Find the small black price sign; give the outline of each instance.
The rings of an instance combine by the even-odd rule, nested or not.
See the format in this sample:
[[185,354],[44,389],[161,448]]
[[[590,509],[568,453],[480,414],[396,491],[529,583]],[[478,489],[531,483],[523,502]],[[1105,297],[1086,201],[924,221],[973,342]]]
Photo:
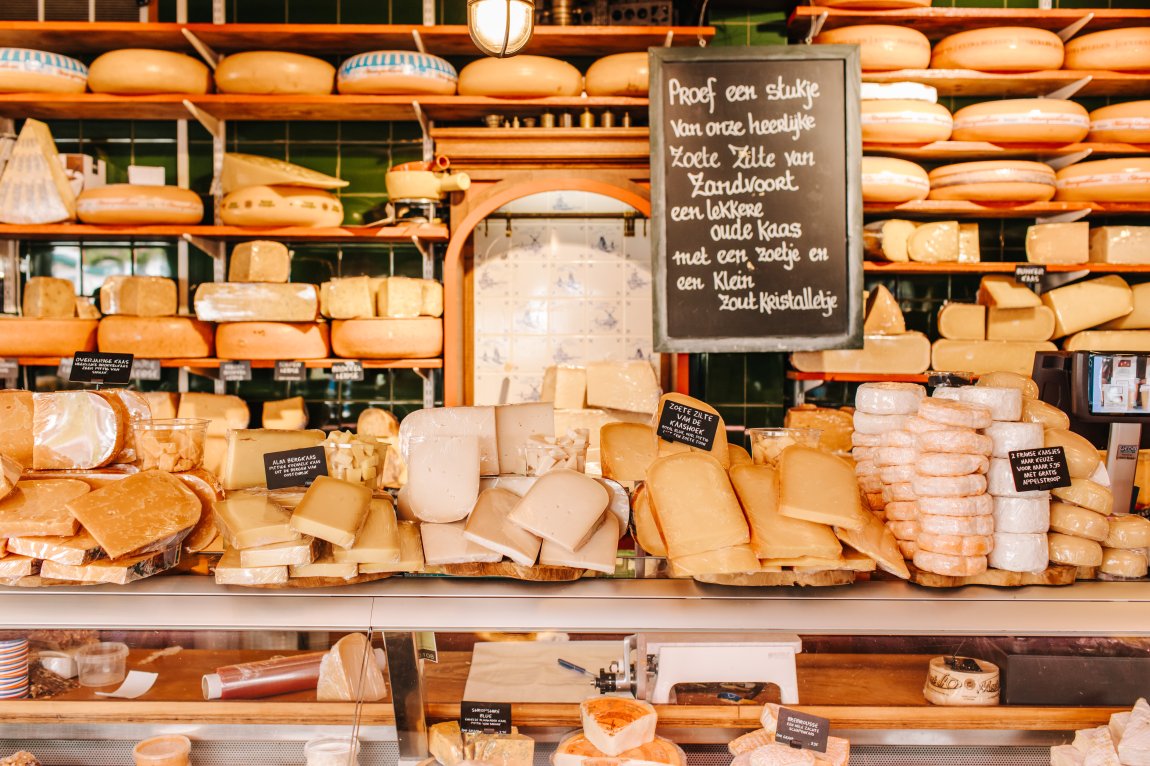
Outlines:
[[1015,266],[1015,273],[1014,277],[1016,282],[1026,285],[1036,292],[1042,292],[1042,284],[1046,274],[1046,266],[1039,264],[1019,264]]
[[1009,459],[1016,491],[1044,491],[1072,485],[1064,449],[1060,446],[1027,450],[1009,451]]
[[133,364],[133,354],[113,354],[94,352],[76,352],[73,358],[68,377],[70,382],[106,384],[126,384],[130,383]]
[[138,358],[133,360],[131,375],[133,379],[144,381],[160,381],[162,376],[161,363],[159,359],[140,359]]
[[273,375],[274,381],[299,382],[303,382],[306,378],[306,368],[304,362],[300,361],[282,361],[276,361]]
[[268,489],[280,489],[292,487],[309,486],[318,477],[328,475],[326,455],[323,446],[269,453],[264,455],[264,462],[266,485]]
[[239,382],[250,381],[252,377],[250,361],[245,360],[241,361],[229,361],[221,363],[219,376],[221,380],[229,382]]
[[669,400],[664,403],[656,434],[663,440],[682,443],[705,450],[712,450],[719,420],[717,415]]
[[495,734],[511,734],[511,703],[470,702],[464,700],[461,704],[460,727],[463,732]]
[[334,362],[331,369],[331,376],[336,381],[364,381],[364,371],[362,362],[355,360],[348,360],[350,361]]
[[830,726],[829,719],[802,713],[780,706],[775,741],[792,747],[826,753]]

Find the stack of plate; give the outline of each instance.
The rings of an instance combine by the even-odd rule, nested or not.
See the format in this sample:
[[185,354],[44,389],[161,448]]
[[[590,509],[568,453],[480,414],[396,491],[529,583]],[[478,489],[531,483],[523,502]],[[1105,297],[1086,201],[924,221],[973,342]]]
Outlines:
[[0,699],[20,699],[27,697],[29,684],[28,661],[28,641],[23,639],[0,641]]

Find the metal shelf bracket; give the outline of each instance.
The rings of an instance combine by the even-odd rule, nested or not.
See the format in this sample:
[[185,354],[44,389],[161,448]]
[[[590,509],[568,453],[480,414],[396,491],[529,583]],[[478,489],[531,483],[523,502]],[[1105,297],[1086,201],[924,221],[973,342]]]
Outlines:
[[1035,219],[1037,224],[1054,223],[1068,223],[1077,221],[1087,217],[1092,211],[1088,208],[1084,209],[1074,210],[1047,216],[1040,216]]
[[1047,94],[1044,98],[1057,99],[1068,99],[1072,97],[1093,80],[1093,76],[1086,76],[1074,82]]
[[201,40],[190,30],[185,27],[181,29],[184,36],[210,67],[214,70],[216,70],[223,56]]
[[1068,41],[1091,21],[1092,21],[1096,15],[1092,12],[1087,14],[1075,22],[1056,33],[1064,43]]
[[815,16],[811,17],[808,32],[803,41],[806,44],[811,44],[813,40],[821,31],[830,14],[824,11]]

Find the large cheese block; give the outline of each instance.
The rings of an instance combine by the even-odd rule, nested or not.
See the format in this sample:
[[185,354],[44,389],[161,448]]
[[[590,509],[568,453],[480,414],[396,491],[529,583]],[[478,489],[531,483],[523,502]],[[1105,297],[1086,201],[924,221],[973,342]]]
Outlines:
[[585,73],[585,89],[588,96],[595,97],[647,97],[649,90],[649,55],[645,50],[611,55],[596,60]]
[[308,283],[250,283],[206,282],[199,285],[195,294],[194,303],[197,317],[203,321],[220,322],[312,322],[317,318],[319,307],[319,295],[316,285]]
[[1030,202],[1050,200],[1055,194],[1055,173],[1046,163],[1015,160],[999,160],[956,163],[936,168],[929,173],[930,189],[929,198],[935,200],[964,200],[980,202]]
[[1016,341],[1046,341],[1052,339],[1055,329],[1055,318],[1051,309],[1046,306],[1012,309],[1003,309],[992,306],[987,309],[986,339],[991,340]]
[[1026,253],[1028,262],[1047,265],[1052,264],[1074,264],[1089,262],[1089,224],[1085,222],[1072,222],[1070,223],[1057,223],[1037,224],[1028,228],[1026,240]]
[[904,26],[863,24],[842,27],[822,32],[813,39],[816,44],[858,45],[860,49],[862,71],[886,71],[904,69],[924,69],[930,64],[931,48],[928,38],[917,30]]
[[458,93],[464,96],[481,96],[513,98],[578,97],[583,92],[583,76],[573,65],[557,58],[529,55],[518,55],[510,58],[481,58],[468,64],[459,72]]
[[100,352],[113,353],[130,353],[143,358],[203,358],[212,356],[214,348],[214,332],[210,324],[188,317],[141,317],[113,316],[99,320],[98,343]]
[[1111,70],[1127,72],[1150,72],[1150,27],[1138,26],[1096,32],[1073,38],[1066,45],[1066,55],[1065,68],[1073,70]]
[[0,166],[0,223],[15,224],[48,224],[75,220],[75,195],[68,179],[48,126],[37,120],[27,118],[5,164]]
[[645,479],[648,466],[656,459],[658,452],[658,442],[654,430],[650,425],[638,423],[611,423],[603,426],[600,431],[601,466],[604,478],[628,482],[639,482]]
[[1091,262],[1133,264],[1150,263],[1150,226],[1106,226],[1096,228],[1091,231],[1090,250],[1090,258]]
[[220,180],[222,192],[227,194],[250,187],[304,187],[314,189],[333,190],[346,187],[348,182],[281,159],[243,153],[228,152],[224,155],[223,168]]
[[120,314],[130,316],[157,317],[167,317],[175,315],[178,308],[177,288],[175,280],[162,277],[132,276],[124,276],[106,279],[100,290],[100,309],[106,315]]
[[12,491],[23,472],[23,466],[15,460],[0,452],[0,498],[2,498]]
[[371,489],[361,484],[349,482],[327,476],[320,476],[313,481],[299,505],[293,510],[290,521],[291,528],[299,532],[344,548],[351,547],[367,520],[371,501]]
[[610,501],[608,490],[593,478],[569,469],[555,469],[541,476],[531,487],[521,500],[509,513],[509,520],[542,539],[550,541],[569,551],[578,551],[596,530]]
[[398,318],[412,318],[420,315],[422,306],[422,280],[399,276],[371,279],[375,286],[372,293],[375,300],[372,311],[381,317]]
[[653,706],[646,701],[609,697],[591,697],[581,703],[580,708],[583,731],[589,742],[606,755],[616,756],[626,751],[652,742],[655,738],[657,714]]
[[286,246],[278,242],[262,240],[256,240],[237,244],[232,250],[229,261],[228,272],[228,282],[267,282],[286,283],[290,281],[291,254]]
[[1117,103],[1090,111],[1090,129],[1089,140],[1096,142],[1150,143],[1150,100]]
[[262,427],[266,428],[290,430],[303,429],[307,427],[309,417],[306,404],[302,396],[298,396],[280,400],[268,400],[263,403],[261,422]]
[[1128,314],[1100,325],[1100,329],[1107,330],[1133,330],[1150,328],[1150,282],[1131,285],[1133,301],[1133,310]]
[[399,447],[404,458],[410,460],[413,445],[416,441],[442,437],[477,437],[479,444],[480,470],[483,475],[498,475],[500,471],[500,454],[497,442],[497,430],[495,408],[491,406],[428,408],[415,411],[403,418],[399,432]]
[[930,263],[955,262],[960,261],[960,224],[956,221],[938,221],[923,224],[917,227],[908,240],[908,256],[910,261]]
[[861,183],[864,202],[896,204],[925,199],[930,191],[930,182],[928,174],[921,166],[909,161],[895,158],[864,156],[862,160],[862,168]]
[[671,558],[685,556],[750,543],[750,531],[728,476],[718,461],[708,455],[693,452],[664,456],[652,463],[647,472],[647,488],[657,523]]
[[90,487],[86,483],[73,479],[51,479],[47,480],[26,480],[19,482],[16,488],[0,499],[0,538],[11,538],[33,536],[66,536],[75,535],[79,529],[78,521],[67,511],[66,504],[90,492]]
[[986,340],[987,324],[987,309],[984,305],[952,302],[946,302],[939,311],[937,322],[938,332],[944,338],[952,340]]
[[196,524],[201,514],[201,501],[185,484],[170,474],[159,471],[144,471],[108,485],[67,503],[67,509],[97,541],[112,559],[164,549],[180,541]]
[[459,77],[451,64],[439,57],[412,51],[388,50],[378,50],[355,55],[344,61],[339,68],[337,84],[339,94],[352,94],[405,95],[409,94],[454,95]]
[[152,49],[129,48],[107,52],[96,58],[89,67],[88,86],[93,93],[105,93],[121,95],[143,95],[172,93],[197,95],[207,93],[211,87],[211,73],[208,67],[199,60],[178,52]]
[[956,141],[983,141],[995,143],[1071,143],[1083,140],[1090,128],[1090,118],[1084,107],[1071,100],[1038,98],[1040,99],[1011,99],[983,102],[965,107],[955,112],[952,139]]
[[495,407],[496,429],[496,436],[499,452],[499,474],[527,475],[526,448],[530,439],[537,436],[548,437],[554,436],[554,406],[548,402],[512,404]]
[[259,94],[325,95],[332,93],[336,67],[321,59],[296,53],[273,51],[246,51],[225,56],[216,67],[214,78],[217,89],[222,93]]
[[7,552],[73,566],[79,566],[104,557],[104,553],[94,538],[86,532],[82,531],[74,535],[62,536],[28,536],[7,538]]
[[226,454],[220,478],[224,491],[266,486],[263,456],[268,453],[308,448],[321,445],[325,437],[323,431],[313,430],[232,429],[227,434]]
[[429,317],[420,317],[408,319],[390,319],[386,318],[337,320],[332,323],[332,346],[336,356],[357,359],[435,358],[443,351],[443,324],[441,319]]
[[510,512],[520,500],[520,496],[506,489],[494,487],[480,493],[473,510],[467,520],[463,536],[474,543],[505,556],[520,565],[532,566],[538,557],[541,544],[540,538],[509,520]]
[[933,344],[931,352],[932,369],[940,371],[969,372],[977,375],[999,371],[1007,371],[1029,376],[1033,370],[1034,356],[1038,351],[1055,351],[1057,346],[1050,342],[1024,341],[965,341],[941,339]]
[[[658,453],[660,457],[671,454],[686,452],[707,452],[718,461],[724,469],[730,467],[730,457],[725,423],[717,410],[703,401],[675,392],[662,395],[659,401],[658,409],[650,422],[655,429],[658,442]],[[667,418],[679,421],[684,421],[694,426],[693,421],[708,418],[715,422],[714,438],[710,450],[705,450],[701,447],[678,441],[669,440],[659,433],[659,425],[668,411]],[[705,414],[700,416],[691,410]]]
[[749,523],[751,537],[750,544],[756,556],[762,559],[780,559],[807,556],[822,558],[836,558],[841,555],[842,549],[831,528],[827,525],[785,516],[779,513],[779,475],[775,468],[765,465],[737,465],[729,470],[730,479]]
[[931,349],[929,340],[923,333],[913,331],[898,335],[865,335],[863,349],[853,350],[835,350],[791,353],[790,359],[795,368],[804,372],[825,372],[895,374],[921,374],[930,367]]
[[1097,330],[1088,330],[1073,334],[1064,342],[1063,346],[1066,351],[1098,351],[1102,352],[1113,351],[1143,352],[1150,351],[1150,330],[1117,330],[1113,331]]
[[330,356],[329,326],[323,323],[307,322],[296,323],[280,322],[236,322],[219,324],[216,328],[215,337],[216,354],[222,359],[258,360],[263,359],[322,359]]
[[478,435],[412,437],[407,454],[408,479],[403,488],[403,505],[417,519],[424,522],[447,523],[465,519],[474,507],[479,493],[480,451]]
[[37,469],[93,469],[109,463],[123,449],[128,427],[128,411],[117,397],[89,391],[63,391],[35,393],[32,429],[34,446],[31,467]]
[[1150,159],[1137,157],[1090,161],[1071,165],[1057,171],[1057,193],[1055,199],[1066,201],[1129,202],[1144,202],[1150,200]]
[[1126,315],[1133,311],[1133,294],[1128,284],[1116,274],[1072,284],[1043,293],[1041,301],[1055,313],[1055,338],[1063,337]]
[[46,580],[59,580],[92,583],[124,585],[174,568],[179,562],[180,551],[178,546],[170,546],[169,548],[136,556],[125,557],[114,560],[100,559],[77,565],[68,564],[52,561],[44,561],[39,575]]
[[592,362],[586,366],[586,398],[588,406],[650,414],[657,409],[661,392],[653,367],[649,362],[640,360],[624,362]]
[[14,389],[0,390],[0,453],[18,462],[23,466],[30,467],[33,461],[33,435],[34,401],[32,391]]
[[242,398],[232,395],[223,395],[195,392],[186,392],[180,396],[177,412],[173,417],[192,419],[204,419],[210,421],[206,432],[210,436],[225,436],[229,430],[247,428],[250,420],[249,408]]
[[820,450],[795,444],[783,451],[779,461],[780,489],[779,513],[786,517],[855,530],[865,527],[866,510],[862,507],[854,472],[849,461]]
[[368,638],[360,633],[352,633],[338,640],[321,661],[316,693],[318,701],[374,702],[383,699],[388,691],[381,671],[374,657],[374,652]]
[[254,185],[240,188],[227,194],[221,202],[220,215],[222,223],[229,226],[296,227],[336,227],[342,225],[344,214],[342,204],[336,195],[322,189],[283,185]]
[[1061,39],[1053,32],[1031,27],[994,26],[955,33],[944,38],[935,45],[930,62],[931,69],[965,69],[990,72],[1025,72],[1060,69],[1063,63],[1064,47]]
[[78,351],[95,351],[97,343],[97,331],[100,321],[93,319],[42,319],[19,317],[0,317],[0,356],[12,357],[29,356],[69,356]]
[[0,93],[81,93],[85,90],[89,69],[78,60],[52,52],[24,48],[0,47]]
[[917,100],[883,99],[879,100],[865,100],[861,102],[861,121],[863,142],[902,144],[922,144],[946,140],[951,136],[952,118],[948,109],[940,104]]
[[78,195],[76,203],[78,217],[81,222],[89,224],[115,224],[128,225],[197,224],[201,222],[204,211],[201,197],[193,191],[174,186],[151,186],[127,184],[113,184],[84,190]]

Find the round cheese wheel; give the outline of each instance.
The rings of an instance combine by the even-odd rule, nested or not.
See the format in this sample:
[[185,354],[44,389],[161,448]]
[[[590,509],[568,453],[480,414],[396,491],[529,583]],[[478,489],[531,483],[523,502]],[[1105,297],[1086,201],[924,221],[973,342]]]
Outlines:
[[1041,424],[1045,428],[1059,428],[1068,429],[1070,425],[1069,416],[1062,410],[1048,403],[1036,398],[1028,398],[1023,401],[1022,421]]
[[983,374],[975,385],[979,387],[986,386],[1016,388],[1020,390],[1024,399],[1038,399],[1039,389],[1036,382],[1028,376],[1008,371],[997,371]]
[[1101,458],[1098,450],[1091,441],[1081,435],[1067,429],[1047,428],[1044,434],[1044,446],[1048,448],[1057,447],[1063,448],[1071,478],[1090,479],[1101,463]]
[[1054,199],[1068,201],[1129,202],[1141,202],[1150,201],[1150,158],[1117,158],[1075,164],[1064,168],[1057,173],[1057,193]]
[[609,55],[594,62],[587,71],[585,77],[585,89],[588,96],[619,97],[647,97],[649,90],[649,54],[645,51]]
[[906,415],[890,415],[874,414],[856,411],[853,416],[853,424],[855,431],[861,434],[880,435],[890,431],[901,429],[906,419]]
[[856,392],[855,406],[857,411],[874,414],[899,415],[912,414],[917,411],[919,403],[926,395],[925,387],[917,384],[894,382],[863,383]]
[[343,210],[341,202],[335,195],[323,190],[290,186],[251,186],[238,189],[226,195],[221,204],[221,217],[223,224],[231,226],[270,226],[333,227],[341,225],[343,220]]
[[872,475],[867,476],[862,476],[858,477],[859,488],[864,492],[869,493],[882,493],[885,486],[880,477]]
[[991,515],[993,510],[993,501],[990,495],[981,494],[964,497],[923,497],[918,499],[918,509],[920,513],[934,516],[979,517]]
[[1128,578],[1141,578],[1147,575],[1148,568],[1147,553],[1143,550],[1104,548],[1102,561],[1099,568],[1102,573],[1111,577]]
[[811,0],[811,5],[815,6],[859,10],[889,10],[919,8],[927,8],[931,6],[932,0]]
[[993,499],[996,532],[1019,534],[1046,534],[1050,526],[1050,500],[1046,498],[1031,498],[997,497]]
[[918,549],[916,543],[912,541],[898,540],[898,546],[903,559],[911,560]]
[[100,320],[92,319],[64,318],[60,319],[0,316],[0,356],[7,357],[34,356],[69,356],[77,351],[95,351],[97,346],[97,327]]
[[217,89],[222,93],[249,94],[277,94],[324,95],[332,92],[335,75],[335,67],[323,60],[302,54],[273,51],[250,51],[229,55],[223,58],[215,70],[214,77]]
[[917,474],[912,482],[913,488],[917,496],[946,497],[963,497],[977,495],[985,493],[987,489],[987,478],[980,474],[971,474],[959,476],[930,476],[922,474]]
[[888,520],[887,527],[896,539],[911,541],[916,540],[921,533],[921,529],[917,520],[901,521]]
[[896,430],[887,432],[879,436],[880,442],[880,447],[909,447],[913,448],[917,446],[915,436],[913,433],[903,430]]
[[991,458],[990,465],[987,475],[989,494],[996,497],[1020,497],[1034,499],[1048,499],[1050,492],[1040,490],[1018,490],[1016,486],[1009,459],[1003,458]]
[[926,513],[921,513],[919,521],[923,533],[949,535],[970,535],[985,536],[994,534],[994,518],[991,514],[968,516],[941,515]]
[[909,465],[913,465],[917,459],[918,455],[918,450],[912,447],[879,447],[875,453],[874,462],[876,466]]
[[213,356],[214,346],[213,325],[188,317],[136,317],[115,315],[105,317],[99,322],[98,339],[99,351],[107,353],[130,353],[142,358],[204,358]]
[[1050,529],[1057,532],[1102,542],[1107,539],[1109,532],[1109,523],[1105,515],[1071,504],[1062,502],[1053,502],[1050,508]]
[[988,557],[988,563],[992,568],[1019,572],[1039,572],[1047,569],[1048,557],[1048,546],[1046,533],[1001,533],[996,531],[993,540],[993,548]]
[[992,457],[1007,458],[1011,451],[1036,449],[1044,447],[1044,432],[1041,424],[1028,422],[995,422],[985,430],[985,435],[990,437],[994,446]]
[[1150,71],[1150,27],[1130,27],[1096,32],[1071,39],[1065,46],[1065,68],[1073,70],[1108,70],[1134,72]]
[[971,454],[989,456],[993,450],[993,443],[991,439],[970,429],[957,429],[953,430],[925,432],[917,435],[916,439],[918,448],[925,452],[938,452],[960,454]]
[[888,484],[882,485],[882,492],[885,503],[900,502],[911,502],[918,499],[918,495],[914,490],[912,484],[908,482],[899,482],[901,483]]
[[994,538],[988,535],[957,535],[922,532],[916,540],[921,550],[957,556],[986,556],[994,546]]
[[123,224],[138,225],[161,224],[197,224],[202,220],[204,211],[201,197],[190,190],[172,186],[149,186],[126,184],[114,184],[82,191],[76,201],[77,215],[81,222],[89,224]]
[[1054,563],[1082,567],[1095,567],[1100,566],[1103,560],[1102,546],[1098,542],[1079,537],[1057,533],[1051,533],[1048,537],[1048,550],[1049,560]]
[[1070,487],[1057,487],[1050,492],[1056,498],[1097,512],[1104,515],[1109,515],[1113,509],[1113,496],[1110,489],[1091,480],[1072,478]]
[[317,359],[330,357],[329,330],[328,324],[319,323],[241,322],[217,324],[215,338],[218,358],[224,359],[274,360],[278,359],[293,360]]
[[893,158],[863,156],[862,161],[862,190],[864,202],[883,203],[901,203],[925,199],[930,191],[930,181],[927,172],[920,166],[910,161]]
[[441,355],[443,348],[443,332],[442,319],[427,317],[405,319],[364,319],[340,320],[333,322],[332,343],[335,354],[340,357],[366,359],[432,358]]
[[1136,515],[1122,515],[1109,517],[1109,533],[1103,544],[1108,548],[1129,549],[1143,549],[1150,548],[1150,520],[1144,517]]
[[942,105],[919,100],[868,100],[861,102],[861,123],[864,142],[911,144],[921,144],[946,140],[951,136],[952,120],[950,112]]
[[207,93],[211,86],[211,72],[204,63],[187,55],[171,51],[133,48],[113,51],[103,54],[93,61],[89,69],[88,86],[92,92],[126,95],[164,94],[168,93],[201,94]]
[[381,50],[359,54],[344,61],[338,69],[337,87],[340,94],[362,94],[393,95],[414,94],[455,95],[458,77],[455,67],[440,57],[411,51]]
[[959,427],[951,426],[929,420],[916,416],[912,416],[907,418],[903,427],[907,431],[913,434],[927,433],[939,431],[964,430]]
[[1021,415],[1022,399],[1021,393],[1017,388],[980,386],[965,386],[957,389],[959,401],[983,406],[990,410],[991,416],[994,421],[1018,421]]
[[858,462],[862,462],[873,461],[873,457],[877,450],[875,447],[855,447],[852,451],[852,458]]
[[574,66],[560,59],[529,55],[520,55],[509,58],[484,58],[469,63],[459,72],[459,95],[513,98],[576,97],[583,92],[583,76]]
[[88,68],[76,59],[45,51],[21,48],[0,47],[0,92],[10,93],[29,92],[56,93],[82,93],[85,89],[88,77]]
[[1018,202],[1047,201],[1055,196],[1055,172],[1046,163],[1023,161],[982,161],[958,163],[943,166],[930,171],[930,188],[929,198],[935,200],[965,200],[983,202]]
[[920,549],[914,553],[913,560],[915,567],[921,570],[947,576],[961,577],[972,576],[985,572],[987,568],[987,558],[983,556],[955,556],[927,551]]
[[1050,143],[1070,143],[1083,140],[1090,129],[1090,118],[1085,108],[1075,102],[1066,99],[1012,99],[979,103],[962,108],[954,114],[953,140],[964,141]]
[[883,438],[883,434],[865,434],[854,430],[851,435],[852,445],[857,448],[858,447],[866,448],[867,447],[890,446],[906,446],[904,445],[882,445]]
[[917,502],[896,502],[885,505],[885,512],[889,521],[917,521],[919,513]]
[[868,25],[864,24],[839,28],[822,32],[813,39],[815,44],[837,44],[856,45],[860,46],[861,67],[863,71],[884,71],[925,68],[930,64],[931,51],[929,39],[921,32],[906,27],[890,25]]
[[1095,110],[1089,113],[1090,125],[1089,140],[1099,142],[1150,143],[1150,99],[1109,105]]
[[991,411],[986,405],[929,398],[922,401],[919,408],[918,416],[936,423],[958,427],[978,429],[990,426],[992,421]]
[[886,465],[880,468],[876,468],[879,477],[882,482],[890,484],[911,482],[914,478],[916,473],[914,464],[902,464]]
[[935,45],[930,63],[932,69],[965,69],[990,72],[1025,72],[1060,69],[1063,63],[1064,47],[1061,39],[1053,32],[1036,28],[1007,26],[967,30],[945,37]]
[[860,97],[862,101],[884,100],[906,100],[925,101],[931,103],[938,103],[937,89],[931,86],[914,82],[903,82],[881,83],[862,82],[860,90]]
[[918,473],[928,476],[961,476],[969,474],[981,474],[986,472],[990,466],[987,456],[965,453],[929,453],[921,453],[915,464],[915,469]]
[[855,469],[856,476],[878,475],[880,474],[880,470],[874,462],[870,460],[856,462]]

